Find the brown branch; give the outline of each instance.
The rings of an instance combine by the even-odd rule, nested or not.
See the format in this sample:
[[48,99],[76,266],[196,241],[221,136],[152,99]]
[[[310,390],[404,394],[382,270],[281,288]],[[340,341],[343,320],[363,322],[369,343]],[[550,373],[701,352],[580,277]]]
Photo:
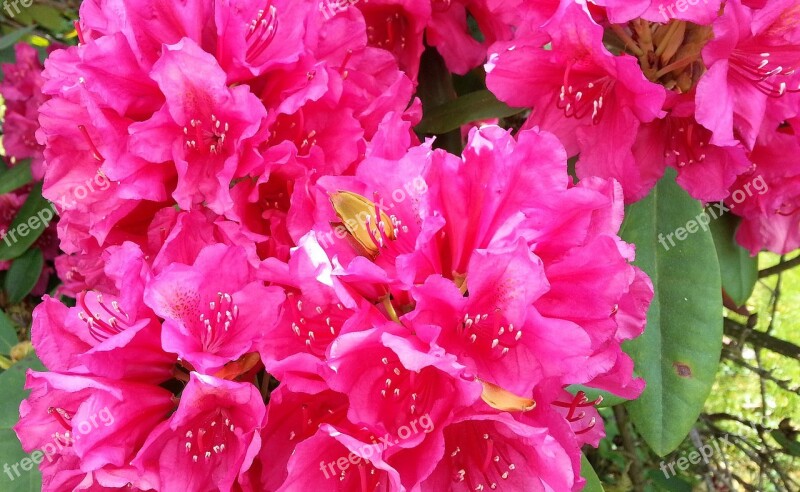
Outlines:
[[796,360],[800,360],[800,346],[784,340],[774,337],[763,332],[750,329],[740,323],[725,317],[724,322],[724,333],[729,337],[739,340],[743,343],[748,343],[752,345],[756,348],[766,349],[779,354]]
[[787,261],[782,262],[777,265],[759,271],[758,277],[763,278],[778,274],[782,272],[800,265],[800,256],[799,256]]
[[632,482],[634,492],[643,492],[645,485],[644,471],[640,460],[636,452],[637,447],[628,422],[626,410],[620,405],[612,407],[625,451],[629,455],[631,464],[628,470],[628,474]]
[[789,386],[790,380],[782,380],[774,376],[772,372],[749,364],[741,358],[727,349],[723,354],[723,357],[739,366],[749,370],[757,374],[760,378],[768,380],[774,383],[779,388],[788,392],[800,395],[800,387],[794,387]]

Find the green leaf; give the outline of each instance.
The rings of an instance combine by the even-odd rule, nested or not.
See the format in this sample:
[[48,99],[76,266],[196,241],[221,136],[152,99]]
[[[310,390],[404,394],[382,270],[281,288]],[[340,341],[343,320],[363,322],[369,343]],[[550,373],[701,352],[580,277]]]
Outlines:
[[37,183],[32,189],[28,197],[5,234],[0,233],[0,261],[15,259],[25,253],[44,231],[47,226],[42,223],[46,219],[47,225],[55,215],[52,205],[41,196],[42,183]]
[[0,195],[13,191],[31,182],[32,180],[30,165],[30,160],[25,160],[7,170],[0,172]]
[[34,30],[35,26],[29,26],[14,31],[4,36],[0,37],[0,50],[2,50],[12,46],[26,35]]
[[[751,296],[758,278],[758,258],[750,256],[749,252],[738,244],[734,237],[740,220],[728,212],[716,220],[712,220],[710,226],[715,245],[720,266],[722,285],[725,291],[738,306],[744,305]],[[711,207],[709,212],[717,212],[716,208]]]
[[646,198],[628,207],[620,236],[636,245],[636,264],[649,275],[654,285],[655,293],[647,318],[647,326],[642,336],[625,344],[624,348],[635,361],[637,371],[648,383],[640,398],[626,404],[635,427],[654,452],[663,456],[677,448],[696,422],[711,388],[719,362],[722,344],[722,305],[719,267],[711,233],[696,226],[697,218],[703,213],[700,205],[675,183],[675,172],[670,169]]
[[19,405],[23,399],[27,396],[27,392],[24,388],[27,370],[32,369],[36,371],[45,371],[44,367],[34,353],[30,354],[15,364],[8,370],[0,374],[0,394],[4,395],[0,400],[0,430],[5,429],[10,429],[17,422]]
[[[28,356],[0,375],[0,392],[3,396],[0,400],[0,463],[8,464],[11,477],[4,471],[0,475],[0,490],[29,491],[36,491],[41,490],[41,477],[36,464],[29,465],[31,469],[26,471],[22,469],[22,460],[29,456],[23,452],[12,427],[16,424],[20,402],[27,396],[27,392],[24,388],[26,369],[45,370],[34,354]],[[15,472],[14,465],[18,465]]]
[[58,10],[52,7],[45,5],[30,5],[29,11],[33,20],[39,25],[53,32],[60,32],[64,26],[63,18]]
[[15,326],[11,319],[0,309],[0,354],[9,354],[11,349],[19,342]]
[[585,455],[581,454],[581,476],[586,479],[587,482],[583,492],[604,492],[604,489],[600,480],[596,473],[587,459]]
[[13,261],[7,273],[5,281],[5,288],[8,294],[10,302],[15,303],[19,302],[32,291],[39,279],[44,265],[43,253],[37,248],[28,251]]
[[459,128],[468,123],[484,119],[508,117],[524,111],[524,109],[512,108],[501,102],[488,89],[467,94],[454,100],[433,108],[425,114],[422,120],[415,129],[418,133],[431,134],[443,134]]
[[692,492],[693,488],[691,483],[687,481],[684,477],[670,473],[667,465],[666,464],[664,470],[651,470],[647,472],[647,477],[653,484],[656,490],[664,492]]
[[779,430],[773,430],[769,433],[781,447],[790,455],[796,457],[800,457],[800,442],[795,440],[791,440],[783,433]]
[[[0,490],[20,492],[37,492],[41,490],[42,486],[41,474],[38,469],[38,465],[33,462],[32,457],[41,461],[43,457],[40,451],[29,456],[23,451],[15,433],[11,430],[5,429],[0,429],[0,462],[9,466],[7,473],[4,471],[0,476]],[[30,470],[25,470],[22,465]]]

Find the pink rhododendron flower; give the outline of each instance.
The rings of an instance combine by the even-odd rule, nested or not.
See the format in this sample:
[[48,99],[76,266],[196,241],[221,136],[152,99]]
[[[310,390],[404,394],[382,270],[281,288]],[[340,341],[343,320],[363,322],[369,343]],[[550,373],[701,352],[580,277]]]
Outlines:
[[[612,177],[622,183],[628,202],[644,197],[660,175],[643,173],[639,168],[631,150],[640,124],[652,121],[660,116],[665,97],[665,90],[645,78],[635,58],[627,55],[615,56],[603,46],[603,29],[595,23],[575,4],[561,9],[542,31],[514,41],[496,44],[487,66],[487,86],[502,100],[513,106],[533,106],[534,110],[527,123],[555,133],[566,145],[570,155],[580,154],[576,169],[580,177],[593,176]],[[545,49],[545,44],[552,44],[552,49]]]
[[238,475],[251,466],[253,458],[258,451],[261,443],[259,431],[265,414],[265,406],[256,388],[251,385],[226,381],[193,373],[189,382],[183,391],[181,401],[175,413],[153,430],[132,463],[157,485],[158,490],[171,490],[178,489],[190,491],[230,490]]
[[202,250],[193,265],[172,264],[166,268],[148,285],[144,294],[145,302],[160,316],[165,319],[162,335],[162,344],[165,350],[176,354],[202,374],[214,374],[226,364],[256,349],[264,333],[275,323],[278,308],[284,296],[278,289],[268,288],[256,281],[243,249],[216,245]]
[[731,197],[725,202],[731,211],[743,218],[737,232],[737,240],[754,255],[763,249],[783,254],[800,247],[800,196],[797,192],[797,185],[800,174],[795,157],[800,148],[796,134],[777,132],[764,132],[757,143],[751,155],[754,165],[752,171],[742,175],[731,187]]
[[7,63],[0,66],[3,74],[3,80],[0,84],[0,93],[4,99],[6,108],[3,124],[3,146],[8,156],[16,160],[31,159],[31,171],[35,179],[40,180],[43,175],[43,148],[36,140],[35,133],[39,126],[37,121],[39,107],[45,100],[42,90],[43,81],[41,73],[43,67],[39,59],[39,53],[35,48],[25,43],[17,43],[15,47],[16,63],[12,64]]
[[[238,491],[351,490],[420,491],[493,489],[580,490],[580,446],[598,444],[605,430],[594,400],[568,388],[578,384],[635,399],[645,388],[620,344],[641,334],[654,287],[634,265],[634,248],[619,237],[625,202],[641,198],[670,164],[682,170],[679,179],[699,195],[721,198],[744,168],[746,146],[711,143],[711,131],[694,120],[695,102],[689,95],[665,104],[667,89],[644,74],[637,59],[604,48],[604,18],[574,2],[370,0],[328,12],[326,3],[286,0],[88,0],[82,3],[78,45],[53,53],[43,74],[38,140],[45,148],[44,196],[57,204],[62,255],[55,263],[65,282],[58,293],[76,297],[75,308],[49,296],[35,311],[32,342],[51,373],[29,375],[33,394],[23,403],[17,432],[27,449],[44,445],[54,432],[73,431],[79,420],[107,407],[120,422],[67,448],[42,467],[46,490],[141,490]],[[534,108],[521,130],[513,132],[494,124],[470,124],[461,156],[444,151],[436,139],[420,140],[414,130],[422,115],[422,102],[414,98],[425,42],[437,50],[451,71],[464,75],[489,59],[489,87],[510,104]],[[699,152],[702,146],[714,168],[690,169],[671,150]],[[643,164],[642,148],[652,146],[664,161]],[[579,154],[577,183],[568,175],[567,158]],[[791,118],[791,107],[775,106],[769,118]]]
[[[58,472],[62,465],[61,457],[77,456],[80,461],[66,459],[63,465],[78,468],[86,472],[98,469],[106,465],[123,466],[130,462],[138,448],[152,431],[154,426],[169,413],[172,407],[172,400],[169,392],[161,387],[126,381],[114,381],[93,377],[55,373],[39,373],[29,372],[26,388],[32,390],[31,396],[21,404],[20,411],[21,418],[15,429],[25,450],[41,449],[50,451],[51,457],[43,463],[46,473]],[[134,401],[138,402],[136,406],[129,405]]]
[[754,11],[737,0],[726,3],[724,14],[714,23],[714,39],[703,49],[703,59],[709,71],[701,79],[697,88],[697,120],[713,132],[712,143],[727,145],[735,138],[740,138],[748,148],[752,148],[761,126],[769,99],[782,96],[787,93],[800,91],[800,50],[795,46],[800,38],[794,19],[797,14],[797,5],[790,1],[779,1],[769,8]]

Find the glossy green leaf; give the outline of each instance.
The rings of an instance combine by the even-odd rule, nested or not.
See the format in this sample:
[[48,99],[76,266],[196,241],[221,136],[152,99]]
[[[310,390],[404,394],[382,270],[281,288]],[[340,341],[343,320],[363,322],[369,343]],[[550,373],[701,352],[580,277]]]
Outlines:
[[[0,476],[0,491],[36,491],[41,490],[41,477],[37,465],[29,461],[23,462],[26,458],[37,457],[41,460],[41,455],[34,453],[30,456],[24,453],[12,428],[16,423],[19,414],[18,410],[20,402],[26,397],[27,393],[24,389],[25,375],[29,368],[40,371],[44,369],[39,360],[32,353],[0,375],[0,392],[3,396],[0,400],[0,463],[9,465],[10,476],[4,469]],[[22,465],[30,469],[25,470]]]
[[14,324],[10,318],[0,309],[0,354],[9,354],[11,348],[15,346],[18,342],[17,332]]
[[0,37],[0,50],[2,50],[11,46],[12,46],[26,35],[34,30],[34,26],[27,26],[29,27],[22,28]]
[[0,490],[4,491],[25,492],[39,492],[42,486],[40,473],[37,464],[33,461],[34,457],[40,461],[44,458],[41,452],[28,455],[23,451],[15,433],[11,430],[5,429],[0,429],[0,463],[8,464],[8,468],[0,475]]
[[49,30],[49,31],[58,32],[62,31],[64,27],[64,19],[58,9],[47,5],[30,5],[29,10],[30,14],[35,23]]
[[796,440],[792,440],[787,437],[784,433],[779,430],[773,430],[769,433],[773,438],[784,450],[788,454],[795,457],[800,457],[800,443]]
[[42,252],[37,248],[29,250],[13,261],[7,273],[5,281],[5,288],[12,303],[20,302],[23,298],[29,294],[39,280],[44,264]]
[[583,492],[604,492],[604,489],[600,480],[590,463],[588,461],[585,455],[581,454],[581,476],[586,479],[587,482]]
[[654,285],[655,295],[648,313],[646,330],[642,336],[625,344],[625,349],[635,361],[637,373],[646,380],[647,386],[640,398],[626,404],[633,423],[653,451],[663,456],[677,448],[696,422],[713,383],[722,347],[722,305],[719,266],[710,231],[699,228],[703,208],[674,182],[675,171],[670,170],[646,198],[628,207],[621,234],[624,239],[636,245],[636,264],[649,275]]
[[30,167],[30,160],[21,162],[7,170],[0,172],[0,195],[13,191],[25,185],[30,183],[32,179]]
[[15,259],[25,253],[44,231],[47,225],[43,221],[49,222],[55,215],[52,205],[41,196],[42,183],[34,185],[28,197],[10,226],[8,231],[0,231],[0,261]]
[[[738,244],[734,238],[739,219],[729,212],[716,219],[711,221],[710,226],[714,241],[720,266],[722,285],[725,291],[738,306],[744,305],[752,293],[758,279],[758,258],[750,256],[749,252]],[[712,205],[709,212],[717,212],[717,208]]]
[[672,474],[669,469],[669,465],[673,464],[673,471],[677,471],[673,463],[662,462],[664,469],[651,470],[647,472],[647,476],[656,491],[661,492],[691,492],[694,490],[691,483],[682,476]]
[[415,129],[418,133],[429,134],[442,134],[455,130],[468,123],[486,119],[508,117],[521,112],[525,109],[512,108],[501,102],[487,90],[470,93],[436,107],[427,112]]
[[0,392],[3,396],[0,400],[0,430],[5,429],[10,429],[16,422],[18,418],[18,410],[20,402],[26,397],[27,392],[24,388],[27,370],[32,369],[36,371],[45,371],[44,367],[34,353],[30,354],[18,362],[8,370],[0,374]]

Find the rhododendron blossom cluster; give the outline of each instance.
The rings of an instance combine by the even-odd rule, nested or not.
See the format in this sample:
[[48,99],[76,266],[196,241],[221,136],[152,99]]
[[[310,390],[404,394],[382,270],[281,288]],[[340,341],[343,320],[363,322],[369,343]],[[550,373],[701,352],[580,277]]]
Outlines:
[[[800,168],[796,160],[774,173],[761,169],[771,164],[764,159],[765,153],[793,153],[786,146],[797,146],[796,122],[800,108],[800,5],[794,0],[699,2],[677,9],[667,2],[594,0],[589,5],[568,1],[535,3],[550,16],[543,24],[539,20],[516,32],[513,39],[495,43],[489,50],[487,85],[502,100],[516,106],[533,108],[525,127],[537,126],[558,135],[571,156],[580,155],[576,168],[579,177],[598,176],[617,179],[624,187],[626,203],[638,200],[647,195],[668,166],[677,169],[678,183],[696,199],[708,202],[727,199],[743,183],[760,176],[776,186],[797,175]],[[782,190],[748,200],[748,207],[734,211],[745,219],[736,239],[754,254],[765,248],[782,254],[800,247],[796,191]],[[664,5],[670,5],[669,14],[663,15]]]
[[[53,202],[99,176],[110,181],[59,213],[57,270],[64,285],[35,309],[31,342],[49,373],[30,372],[16,430],[26,452],[58,444],[41,465],[44,490],[301,491],[581,490],[581,446],[597,446],[605,431],[591,388],[634,400],[645,389],[621,343],[641,336],[654,292],[650,278],[633,264],[636,249],[619,237],[626,203],[643,198],[669,165],[678,169],[678,182],[699,200],[725,200],[740,181],[763,175],[771,190],[736,208],[746,219],[738,237],[754,251],[800,247],[794,161],[777,155],[799,145],[796,128],[799,52],[777,47],[794,37],[793,2],[705,2],[665,24],[652,2],[540,2],[477,0],[366,0],[331,9],[315,0],[85,0],[77,27],[80,44],[51,53],[41,78],[35,141],[12,142],[44,169],[43,196]],[[511,106],[533,108],[524,125],[514,131],[491,123],[468,129],[460,156],[413,132],[422,117],[420,58],[435,49],[449,71],[463,75],[486,63],[488,88]],[[104,409],[115,421],[75,440],[78,423]],[[568,158],[578,155],[576,180],[568,173]],[[602,44],[610,34],[618,37],[617,52]]]

